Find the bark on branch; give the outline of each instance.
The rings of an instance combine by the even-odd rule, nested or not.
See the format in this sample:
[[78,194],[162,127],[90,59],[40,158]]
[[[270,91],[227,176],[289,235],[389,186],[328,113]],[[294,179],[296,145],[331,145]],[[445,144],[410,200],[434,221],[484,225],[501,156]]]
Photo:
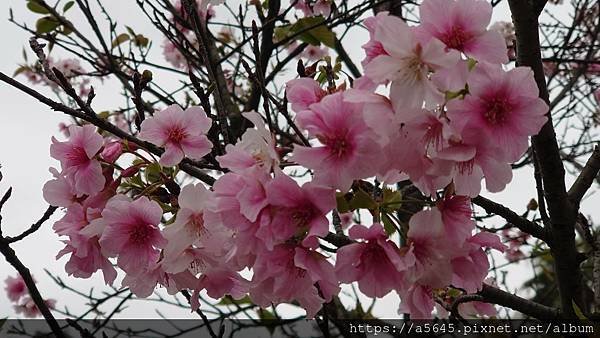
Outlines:
[[486,212],[495,214],[505,219],[509,223],[513,225],[522,231],[529,234],[538,239],[548,242],[550,238],[546,229],[531,221],[519,215],[510,209],[502,205],[481,196],[478,196],[472,199],[473,203],[483,208]]
[[[551,227],[552,239],[549,244],[555,261],[555,267],[561,302],[562,311],[567,318],[576,318],[575,312],[572,305],[573,301],[581,304],[581,274],[577,260],[574,226],[577,214],[568,197],[564,179],[565,173],[550,112],[547,112],[548,120],[539,133],[532,140],[534,151],[538,154],[540,171],[544,189],[544,196],[547,202]],[[516,33],[517,65],[529,67],[533,70],[535,79],[539,90],[539,96],[548,104],[549,96],[543,70],[540,45],[538,16],[543,8],[543,1],[508,0]]]

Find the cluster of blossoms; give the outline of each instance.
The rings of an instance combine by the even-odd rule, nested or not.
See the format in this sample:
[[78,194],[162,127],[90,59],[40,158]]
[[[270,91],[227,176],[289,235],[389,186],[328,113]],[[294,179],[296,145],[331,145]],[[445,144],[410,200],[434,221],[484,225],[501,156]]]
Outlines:
[[[65,59],[55,60],[49,56],[46,60],[50,69],[55,68],[61,72],[74,88],[78,88],[78,94],[81,96],[86,96],[89,94],[90,86],[90,78],[83,76],[88,74],[77,59]],[[37,65],[25,65],[20,67],[16,72],[25,76],[33,84],[41,84],[46,85],[53,89],[57,89],[58,85],[54,82],[50,80],[44,75],[40,65],[36,64]]]
[[334,1],[332,0],[318,0],[314,1],[308,0],[299,0],[294,3],[294,7],[298,10],[302,12],[305,17],[317,16],[321,15],[324,17],[328,17],[331,13],[331,8]]
[[[24,280],[20,274],[15,277],[7,277],[5,281],[5,291],[9,300],[14,303],[13,307],[17,314],[21,314],[27,318],[34,318],[40,316],[41,312],[29,294],[28,289]],[[52,299],[48,299],[44,301],[49,309],[55,309],[56,300]]]
[[[173,11],[177,17],[173,16],[171,19],[173,26],[184,35],[186,41],[197,49],[199,46],[195,33],[183,24],[182,26],[182,22],[190,22],[186,11],[181,0],[176,0],[173,4]],[[173,67],[180,69],[188,69],[188,64],[186,56],[181,53],[180,47],[173,41],[168,38],[165,38],[162,45],[165,60],[173,65]],[[224,0],[196,0],[196,10],[200,19],[203,20],[208,20],[215,15],[213,5],[223,4]],[[187,48],[185,45],[183,48]]]
[[[489,3],[479,0],[425,0],[420,8],[421,25],[410,27],[401,19],[382,13],[367,20],[370,36],[363,64],[366,76],[355,80],[352,88],[324,88],[309,76],[289,81],[286,86],[286,96],[296,116],[296,123],[309,137],[310,145],[295,146],[289,156],[280,150],[259,114],[251,111],[243,114],[253,124],[235,144],[227,144],[224,155],[215,158],[226,171],[209,189],[201,183],[184,185],[180,190],[167,186],[168,175],[161,171],[159,179],[138,192],[122,188],[132,177],[156,164],[148,160],[135,163],[117,176],[114,170],[125,145],[109,146],[91,125],[69,127],[69,139],[63,143],[53,139],[51,155],[61,162],[61,170],[52,169],[55,178],[44,186],[44,196],[49,203],[66,208],[66,215],[53,226],[57,234],[69,237],[60,255],[71,254],[66,267],[68,274],[85,278],[102,269],[106,283],[113,283],[117,274],[112,262],[126,274],[121,283],[142,298],[150,295],[159,284],[172,293],[185,289],[193,291],[192,308],[199,307],[198,296],[203,289],[211,298],[248,296],[258,306],[296,302],[312,317],[340,291],[340,283],[357,283],[361,292],[370,297],[383,297],[395,290],[401,297],[400,313],[409,313],[412,318],[431,318],[438,299],[452,299],[452,290],[470,293],[480,291],[489,270],[486,249],[505,250],[498,236],[487,232],[475,233],[470,198],[480,194],[482,179],[488,192],[500,192],[512,178],[510,163],[519,159],[528,147],[528,137],[537,133],[546,121],[547,106],[540,98],[530,69],[519,67],[506,71],[501,64],[508,63],[506,39],[496,30],[488,30],[492,9]],[[337,208],[336,192],[346,194],[357,182],[375,177],[387,186],[408,179],[433,201],[410,217],[407,230],[399,230],[402,241],[395,240],[377,220],[370,225],[353,224],[350,215],[343,214],[349,239],[334,255],[321,251],[320,245],[330,230],[328,215]],[[143,121],[138,138],[164,148],[158,164],[167,168],[179,164],[185,157],[198,160],[211,152],[212,144],[206,135],[212,123],[201,107],[170,106]],[[281,169],[282,160],[311,170],[313,178],[302,185]],[[489,305],[474,302],[467,312],[491,316],[495,310]],[[163,184],[170,190],[165,196],[152,194]],[[389,95],[377,94],[379,85],[389,86]]]

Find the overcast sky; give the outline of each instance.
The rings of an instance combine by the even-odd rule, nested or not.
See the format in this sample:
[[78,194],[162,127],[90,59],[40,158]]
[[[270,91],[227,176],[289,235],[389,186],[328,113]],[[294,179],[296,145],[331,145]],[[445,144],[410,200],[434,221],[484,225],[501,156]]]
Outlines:
[[[55,112],[23,93],[0,82],[0,96],[3,104],[0,110],[0,161],[4,178],[0,183],[0,193],[13,186],[13,196],[6,204],[3,211],[2,229],[5,235],[15,235],[27,228],[41,216],[48,206],[41,194],[42,185],[51,177],[47,169],[58,164],[49,157],[50,137],[60,135],[57,128],[60,121],[68,121],[61,113]],[[43,269],[60,276],[69,285],[83,291],[93,287],[97,290],[108,290],[103,284],[102,275],[97,273],[87,280],[68,277],[64,271],[66,257],[56,262],[54,257],[63,246],[51,228],[52,223],[61,216],[61,212],[57,212],[54,217],[32,236],[13,246],[19,256],[37,279],[42,296],[56,299],[58,307],[62,309],[66,304],[74,313],[79,313],[86,308],[82,298],[60,288],[48,278]],[[0,55],[0,72],[11,75],[22,61],[22,51],[30,35],[7,21],[9,8],[13,8],[15,19],[20,22],[27,22],[31,27],[38,16],[28,11],[23,0],[0,0],[0,39],[3,49]],[[110,1],[103,1],[118,23],[132,26],[137,32],[142,32],[154,41],[154,60],[161,62],[160,36],[139,11],[134,0]],[[504,193],[484,195],[522,211],[530,198],[536,195],[530,167],[516,172],[515,177]],[[94,101],[94,108],[99,111],[121,105],[123,101],[118,87],[107,85],[96,87],[97,97]],[[156,304],[137,301],[122,313],[120,317],[137,318],[156,316]],[[397,296],[392,295],[382,302],[382,306],[377,307],[376,314],[391,317],[395,316],[398,304]],[[512,290],[530,276],[529,263],[521,263],[509,279]],[[363,58],[359,46],[366,42],[367,35],[363,34],[348,42],[348,49],[357,61]],[[14,311],[4,292],[0,289],[0,318],[7,316],[14,317]],[[188,318],[190,311],[162,305],[159,311],[170,317]],[[599,211],[589,207],[595,204],[597,210],[600,200],[596,194],[583,202],[583,210],[600,219]],[[3,285],[5,277],[17,275],[13,268],[0,258],[0,281]],[[73,8],[68,16],[76,25],[81,24],[81,14]],[[497,19],[508,19],[507,8],[501,6],[493,16]],[[168,79],[163,82],[166,87],[175,88],[177,83]],[[235,3],[243,0],[227,0],[236,7]],[[40,91],[50,94],[45,88],[37,87]],[[25,78],[18,75],[17,80],[25,82]]]

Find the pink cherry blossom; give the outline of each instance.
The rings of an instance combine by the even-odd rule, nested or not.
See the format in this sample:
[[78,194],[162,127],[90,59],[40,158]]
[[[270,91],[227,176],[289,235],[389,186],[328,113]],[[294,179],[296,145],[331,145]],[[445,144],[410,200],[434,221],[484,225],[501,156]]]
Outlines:
[[208,296],[217,299],[221,298],[226,295],[230,295],[235,299],[240,299],[247,295],[249,287],[249,282],[243,278],[236,272],[226,268],[214,268],[207,271],[200,276],[199,286],[207,291]]
[[282,243],[293,236],[302,237],[306,236],[303,243],[310,246],[311,241],[316,245],[314,236],[324,236],[328,233],[329,223],[325,215],[335,208],[335,198],[334,191],[330,188],[316,186],[311,183],[307,183],[301,187],[289,176],[281,174],[266,184],[266,196],[271,209],[271,222],[257,231],[257,235],[265,242],[266,246],[270,249],[276,244]]
[[164,229],[163,234],[167,242],[163,252],[164,256],[162,264],[167,272],[176,273],[188,268],[195,259],[194,255],[190,255],[185,251],[193,246],[202,250],[202,255],[210,255],[215,260],[225,255],[233,235],[232,231],[217,224],[206,223],[204,214],[213,212],[208,209],[214,209],[214,200],[211,192],[199,184],[194,185],[190,184],[183,187],[178,199],[180,209],[177,214],[175,222]]
[[469,198],[465,196],[451,195],[453,196],[447,196],[437,202],[437,206],[441,213],[445,233],[449,240],[457,243],[461,243],[470,236],[475,227],[475,224],[471,217],[473,213]]
[[68,261],[65,266],[65,270],[69,276],[80,278],[89,278],[94,273],[99,270],[103,271],[104,280],[107,285],[112,285],[117,276],[117,272],[110,261],[104,255],[99,244],[97,236],[86,240],[79,240],[76,244],[72,241],[65,241],[66,245],[57,255],[57,259],[67,254],[71,254]]
[[6,284],[5,288],[7,295],[8,299],[13,302],[17,302],[21,297],[28,295],[28,290],[24,280],[19,273],[16,277],[12,277],[8,276],[5,280],[5,284]]
[[416,263],[412,250],[400,249],[390,240],[380,224],[376,223],[368,228],[362,225],[355,225],[350,228],[349,237],[353,239],[364,239],[366,242],[359,242],[340,247],[337,252],[336,274],[341,282],[349,283],[357,281],[360,291],[370,297],[382,297],[397,288],[401,288],[405,285],[403,272]]
[[295,258],[296,253],[294,245],[283,244],[275,247],[272,251],[264,251],[263,254],[259,255],[253,268],[254,272],[251,284],[249,295],[253,302],[264,308],[272,305],[296,300],[306,311],[306,316],[310,318],[314,317],[321,307],[325,300],[320,296],[311,276],[307,270],[296,265]]
[[163,55],[166,61],[170,63],[174,67],[178,69],[187,69],[188,65],[184,55],[180,51],[175,43],[173,43],[169,38],[165,38],[162,44],[163,51]]
[[219,164],[223,167],[240,174],[251,168],[258,168],[269,174],[273,169],[279,165],[279,157],[275,148],[275,143],[271,133],[267,130],[261,117],[255,112],[247,112],[242,114],[246,119],[253,123],[256,128],[248,128],[244,133],[239,141],[234,145],[228,144],[225,149],[225,154],[217,157]]
[[312,281],[318,284],[321,294],[327,303],[334,296],[340,291],[339,284],[334,267],[327,259],[327,257],[313,250],[302,247],[296,247],[295,250],[294,263],[297,267],[307,271]]
[[140,139],[165,147],[165,151],[160,158],[160,164],[166,166],[172,166],[176,165],[186,156],[198,160],[211,151],[212,144],[205,135],[210,128],[212,123],[202,108],[198,106],[193,106],[188,108],[184,111],[177,105],[172,105],[143,121],[141,126]]
[[413,251],[416,261],[414,266],[410,269],[409,274],[410,280],[425,286],[436,288],[444,287],[449,284],[452,278],[452,270],[449,262],[451,257],[453,257],[456,250],[449,241],[444,240],[445,230],[442,215],[438,208],[433,208],[420,211],[412,216],[409,221],[409,229],[407,235],[409,244]]
[[110,163],[114,163],[120,156],[122,154],[123,150],[122,144],[120,140],[116,140],[118,141],[107,141],[101,154],[101,155],[104,160]]
[[435,303],[433,299],[432,289],[426,286],[415,284],[405,290],[401,290],[400,292],[401,304],[398,313],[406,313],[410,314],[411,319],[431,319]]
[[[33,300],[30,296],[26,296],[17,304],[13,306],[16,313],[19,314],[23,314],[24,317],[29,318],[35,318],[41,315],[41,312]],[[44,300],[45,305],[50,309],[55,309],[56,300],[52,299]]]
[[506,48],[503,38],[498,31],[486,29],[490,22],[493,7],[487,1],[481,0],[425,0],[420,7],[421,29],[430,36],[439,39],[449,48],[457,50],[482,61],[497,63],[508,63]]
[[292,111],[299,112],[307,109],[311,104],[319,102],[328,93],[320,87],[319,83],[311,78],[305,77],[303,78],[291,80],[286,83],[286,96],[291,105]]
[[455,127],[462,132],[466,128],[478,130],[506,153],[506,160],[510,162],[518,160],[528,147],[528,137],[536,134],[547,120],[546,114],[549,108],[538,96],[538,89],[534,79],[532,69],[524,67],[518,67],[505,73],[499,66],[480,63],[475,68],[470,75],[468,81],[470,94],[465,96],[463,100],[455,99],[448,102],[448,116]]
[[462,139],[458,144],[450,140],[450,146],[436,154],[440,158],[455,161],[453,177],[456,193],[462,195],[473,197],[477,196],[481,190],[481,180],[485,177],[486,189],[491,192],[498,192],[504,189],[507,184],[512,180],[512,170],[505,152],[495,144],[480,130],[472,128],[464,128],[462,135]]
[[46,182],[42,188],[43,194],[44,199],[50,204],[54,206],[63,207],[68,207],[76,201],[76,193],[74,188],[72,182],[65,177],[60,174],[55,168],[50,168],[50,171],[54,177],[54,179]]
[[157,226],[161,220],[162,210],[158,203],[150,200],[145,196],[133,201],[122,195],[117,195],[110,200],[102,212],[102,221],[105,226],[99,241],[102,251],[111,258],[117,256],[117,265],[127,273],[133,275],[139,274],[145,271],[150,265],[158,260],[159,254],[158,248],[163,248],[166,242]]
[[270,219],[266,208],[268,204],[263,186],[264,178],[251,175],[246,177],[233,173],[227,173],[219,178],[213,185],[215,200],[214,212],[204,216],[209,216],[210,220],[205,220],[205,224],[220,224],[234,232],[232,254],[242,265],[249,264],[253,261],[254,255],[264,250],[263,240],[255,234],[262,223],[268,223]]
[[488,273],[489,265],[487,258],[483,248],[493,248],[503,253],[506,247],[500,242],[499,236],[486,232],[480,232],[467,240],[463,246],[463,253],[452,259],[452,271],[453,269],[452,285],[461,288],[470,293],[475,292],[481,289],[484,280]]
[[429,73],[438,69],[452,67],[459,61],[459,54],[454,51],[446,51],[443,44],[438,39],[431,39],[425,44],[419,42],[410,27],[399,18],[392,16],[383,16],[377,23],[375,34],[375,39],[381,43],[386,53],[376,57],[365,66],[365,74],[375,82],[384,83],[391,80],[390,97],[396,109],[413,107],[420,108],[425,100],[430,106],[439,103],[443,100],[442,94],[429,79]]
[[378,22],[389,13],[385,12],[379,12],[376,16],[365,18],[364,24],[368,30],[369,34],[369,41],[361,47],[365,50],[365,58],[361,63],[364,68],[369,62],[375,58],[380,55],[388,55],[380,41],[376,40],[375,35],[377,28]]
[[51,156],[61,162],[62,174],[73,181],[73,187],[78,196],[85,194],[90,195],[97,193],[102,189],[105,183],[101,165],[95,158],[96,155],[103,145],[103,137],[97,133],[95,127],[91,125],[78,126],[73,125],[69,127],[70,138],[64,142],[60,142],[53,137],[50,149]]
[[312,147],[295,146],[292,159],[298,163],[315,171],[314,183],[330,186],[344,191],[348,190],[355,179],[367,178],[374,175],[378,169],[373,163],[379,163],[381,154],[376,150],[380,149],[373,137],[373,132],[366,126],[361,113],[361,105],[347,102],[343,98],[344,93],[337,93],[326,96],[318,103],[311,105],[310,110],[305,110],[298,114],[297,119],[299,126],[307,130],[311,136],[315,136],[320,144]]

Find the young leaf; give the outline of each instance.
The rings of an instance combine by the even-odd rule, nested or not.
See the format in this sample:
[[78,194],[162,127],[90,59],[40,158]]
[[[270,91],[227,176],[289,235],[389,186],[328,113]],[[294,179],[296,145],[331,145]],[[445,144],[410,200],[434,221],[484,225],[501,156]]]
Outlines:
[[112,44],[112,48],[114,48],[126,41],[130,40],[130,36],[126,33],[121,33],[113,40]]
[[74,5],[74,1],[70,1],[66,3],[65,4],[63,7],[63,13],[65,13]]
[[34,1],[29,1],[27,4],[27,8],[31,11],[35,13],[42,14],[48,14],[49,12],[48,10],[38,3]]
[[60,24],[57,20],[50,16],[46,16],[41,18],[37,20],[36,25],[36,32],[39,34],[48,33],[56,29]]
[[378,206],[377,202],[369,194],[362,190],[357,190],[349,204],[352,210],[359,209],[367,209],[372,210],[377,208]]
[[396,228],[394,225],[393,221],[388,214],[384,212],[384,213],[381,214],[381,218],[384,228],[385,231],[387,235],[391,235],[396,232]]

